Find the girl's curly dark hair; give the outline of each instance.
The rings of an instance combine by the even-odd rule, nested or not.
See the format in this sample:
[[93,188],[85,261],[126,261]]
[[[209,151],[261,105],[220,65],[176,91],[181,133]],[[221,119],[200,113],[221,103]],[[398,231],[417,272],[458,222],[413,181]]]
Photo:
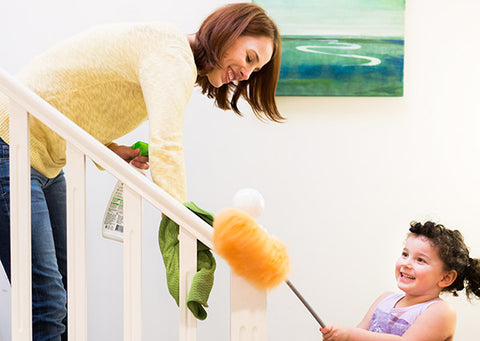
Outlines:
[[448,271],[453,270],[457,271],[457,276],[454,282],[450,286],[443,289],[443,291],[450,292],[455,296],[458,296],[458,291],[465,289],[467,298],[470,299],[474,295],[480,298],[480,259],[472,259],[469,255],[469,250],[464,241],[462,234],[457,230],[450,230],[442,225],[429,221],[423,224],[416,222],[412,222],[409,230],[411,234],[426,236],[437,249],[440,258],[444,264],[444,270]]

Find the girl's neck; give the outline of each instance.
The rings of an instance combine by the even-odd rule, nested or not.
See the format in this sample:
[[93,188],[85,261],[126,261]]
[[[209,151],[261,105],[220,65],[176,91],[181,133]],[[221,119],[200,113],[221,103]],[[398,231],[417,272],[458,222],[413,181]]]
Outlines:
[[423,295],[417,296],[413,295],[405,294],[406,295],[396,302],[395,307],[396,308],[403,308],[431,301],[432,300],[437,299],[439,298],[439,294],[435,295]]

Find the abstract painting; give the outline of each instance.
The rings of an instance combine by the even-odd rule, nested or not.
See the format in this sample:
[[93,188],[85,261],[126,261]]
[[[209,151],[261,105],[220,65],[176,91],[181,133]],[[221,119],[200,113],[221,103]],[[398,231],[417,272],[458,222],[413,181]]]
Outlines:
[[254,0],[253,2],[265,9],[278,25],[282,38],[282,65],[276,95],[281,96],[403,96],[404,42],[404,28],[405,0]]

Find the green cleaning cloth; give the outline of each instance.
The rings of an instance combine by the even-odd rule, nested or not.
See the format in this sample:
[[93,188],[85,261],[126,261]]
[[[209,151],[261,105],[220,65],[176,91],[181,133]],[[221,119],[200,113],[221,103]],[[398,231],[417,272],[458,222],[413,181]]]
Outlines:
[[[208,314],[203,307],[208,307],[207,303],[213,284],[216,265],[215,259],[209,249],[201,242],[197,240],[197,272],[193,277],[187,300],[187,306],[196,318],[200,320],[205,320]],[[166,269],[167,284],[169,292],[175,300],[178,307],[179,303],[179,242],[178,240],[179,228],[178,224],[166,216],[163,216],[159,229],[159,244]],[[212,225],[214,217],[211,213],[205,211],[199,208],[192,202],[188,202],[183,204],[207,223]]]

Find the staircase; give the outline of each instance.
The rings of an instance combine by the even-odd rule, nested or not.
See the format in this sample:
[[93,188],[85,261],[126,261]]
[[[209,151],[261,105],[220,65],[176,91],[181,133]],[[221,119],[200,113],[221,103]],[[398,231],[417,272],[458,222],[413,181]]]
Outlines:
[[[67,188],[67,230],[68,298],[68,330],[69,340],[82,341],[87,340],[86,223],[85,215],[86,207],[86,158],[88,157],[125,184],[124,193],[124,239],[123,246],[124,268],[124,292],[123,297],[124,311],[123,340],[134,341],[142,340],[142,219],[142,201],[144,200],[179,224],[180,260],[179,341],[194,341],[197,336],[196,320],[186,306],[186,299],[197,264],[196,255],[197,240],[213,249],[211,226],[206,223],[160,188],[141,175],[111,151],[6,72],[0,68],[0,92],[9,97],[10,129],[11,219],[11,329],[12,341],[32,341],[31,284],[31,247],[30,190],[29,114],[34,116],[66,140],[67,160],[66,172]],[[231,274],[231,286],[230,341],[266,341],[266,293],[257,290],[241,278]]]

